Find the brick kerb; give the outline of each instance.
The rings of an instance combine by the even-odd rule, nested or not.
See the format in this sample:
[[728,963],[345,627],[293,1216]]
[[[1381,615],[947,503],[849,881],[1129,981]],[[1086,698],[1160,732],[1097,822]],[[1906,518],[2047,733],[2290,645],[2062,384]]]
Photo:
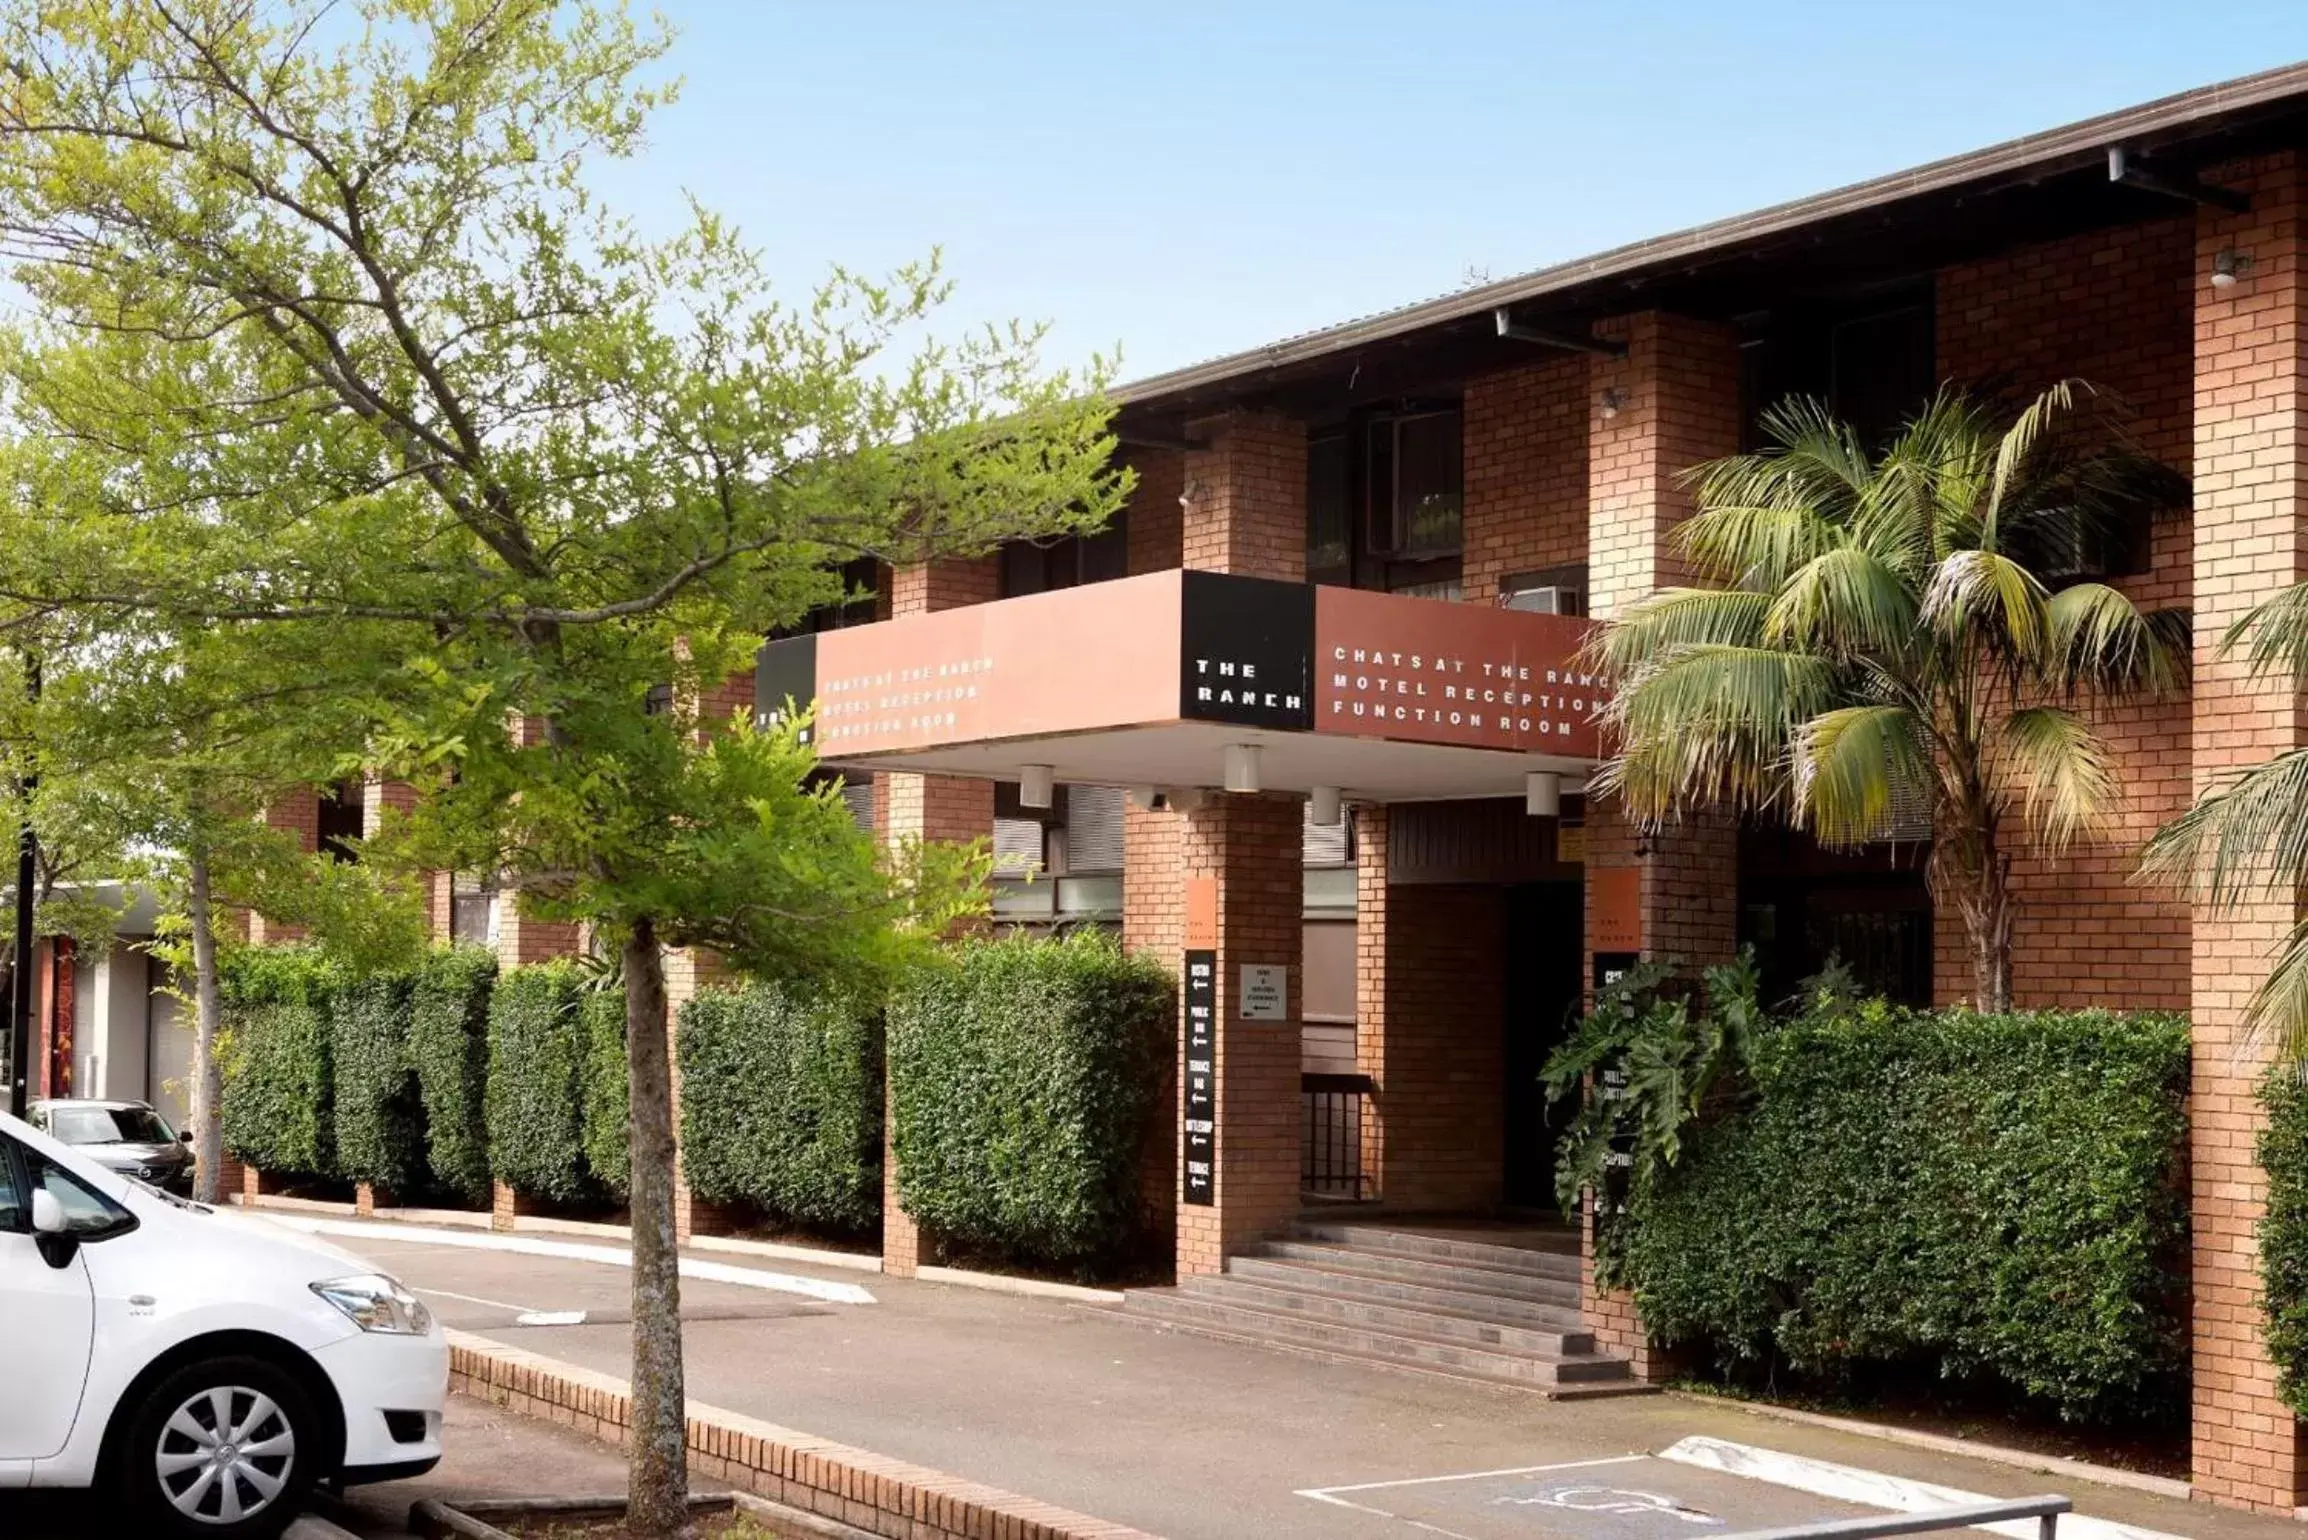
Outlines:
[[[935,1470],[857,1449],[692,1400],[685,1411],[692,1461],[729,1485],[898,1540],[1156,1540],[1146,1533]],[[630,1425],[630,1387],[624,1379],[451,1330],[451,1387],[511,1411],[573,1428],[620,1446]]]

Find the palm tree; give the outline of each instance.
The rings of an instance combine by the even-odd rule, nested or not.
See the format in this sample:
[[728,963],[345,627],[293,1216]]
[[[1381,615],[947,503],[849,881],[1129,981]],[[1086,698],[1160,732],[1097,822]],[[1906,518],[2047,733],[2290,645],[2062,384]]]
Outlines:
[[[2257,898],[2296,906],[2308,885],[2308,750],[2295,749],[2214,783],[2186,813],[2157,833],[2144,851],[2141,873],[2198,895],[2213,911],[2228,911]],[[2220,656],[2245,655],[2250,678],[2287,674],[2296,700],[2308,684],[2308,583],[2289,586],[2236,621],[2222,637]],[[2308,922],[2293,927],[2245,1011],[2243,1047],[2255,1047],[2272,1035],[2280,1058],[2295,1062],[2308,1057]]]
[[1960,912],[1970,942],[1976,1003],[1985,1010],[2010,1006],[2012,824],[2054,852],[2099,823],[2117,796],[2105,746],[2082,713],[2093,699],[2172,688],[2184,678],[2189,618],[2183,610],[2142,611],[2113,586],[2084,581],[2052,591],[2030,566],[2185,502],[2185,482],[2130,446],[2101,415],[2090,386],[2067,380],[2013,415],[1963,391],[1941,390],[1879,455],[1819,403],[1793,398],[1763,416],[1765,447],[1688,471],[1699,508],[1673,535],[1703,587],[1659,589],[1591,641],[1590,659],[1618,685],[1605,719],[1617,745],[1597,784],[1646,829],[1705,808],[1784,816],[1831,847],[1891,838],[1904,812],[1930,811],[1929,883]]

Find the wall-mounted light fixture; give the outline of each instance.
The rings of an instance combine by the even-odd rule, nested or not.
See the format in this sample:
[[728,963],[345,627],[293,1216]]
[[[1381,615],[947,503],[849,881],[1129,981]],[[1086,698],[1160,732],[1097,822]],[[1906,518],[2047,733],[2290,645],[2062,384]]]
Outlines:
[[1178,497],[1178,503],[1182,510],[1190,510],[1203,489],[1201,481],[1196,478],[1188,478],[1183,484]]
[[1599,406],[1600,415],[1605,419],[1612,419],[1618,416],[1628,403],[1626,393],[1616,387],[1607,387],[1600,393]]
[[1207,793],[1201,787],[1175,787],[1162,789],[1161,795],[1167,810],[1178,813],[1191,813],[1199,811],[1208,804]]
[[1526,815],[1534,817],[1560,817],[1562,776],[1553,772],[1531,772],[1526,774]]
[[1130,805],[1144,811],[1154,810],[1160,793],[1157,787],[1149,784],[1132,786],[1128,790],[1127,795]]
[[2216,254],[2210,281],[2214,287],[2225,289],[2235,286],[2241,278],[2251,270],[2252,260],[2249,254],[2231,247],[2223,249]]
[[1223,785],[1225,790],[1231,793],[1257,793],[1262,789],[1259,746],[1255,744],[1232,744],[1225,747]]
[[1325,827],[1335,827],[1342,819],[1342,797],[1340,787],[1316,785],[1310,789],[1310,819],[1313,824]]
[[1027,809],[1046,810],[1053,806],[1054,768],[1048,765],[1027,764],[1020,766],[1019,797],[1020,806]]

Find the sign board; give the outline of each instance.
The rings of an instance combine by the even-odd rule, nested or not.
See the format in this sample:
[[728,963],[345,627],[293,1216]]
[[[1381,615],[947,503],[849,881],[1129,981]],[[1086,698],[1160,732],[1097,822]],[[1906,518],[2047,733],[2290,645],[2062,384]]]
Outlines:
[[1218,945],[1218,880],[1210,876],[1187,877],[1184,881],[1185,914],[1183,946],[1191,950],[1215,950]]
[[1283,1021],[1288,1019],[1287,968],[1281,965],[1245,963],[1241,969],[1241,986],[1238,998],[1238,1016],[1245,1021]]
[[1183,959],[1185,1027],[1185,1079],[1182,1130],[1182,1194],[1185,1204],[1214,1206],[1217,1104],[1215,1056],[1218,1003],[1217,954],[1213,949],[1186,949]]
[[1557,831],[1556,859],[1559,863],[1569,865],[1581,865],[1585,863],[1587,847],[1586,828],[1582,825],[1559,825]]
[[1588,946],[1595,952],[1640,952],[1644,944],[1640,869],[1635,867],[1590,867],[1585,874],[1588,891]]

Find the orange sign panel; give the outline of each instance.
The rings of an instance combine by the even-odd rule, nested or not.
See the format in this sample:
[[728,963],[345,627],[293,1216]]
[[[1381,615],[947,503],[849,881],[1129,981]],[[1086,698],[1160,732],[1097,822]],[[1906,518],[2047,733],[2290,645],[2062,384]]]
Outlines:
[[1605,696],[1595,676],[1576,665],[1576,653],[1591,627],[1585,620],[1325,586],[1315,596],[1314,729],[1321,732],[1588,758],[1600,757],[1595,717]]
[[1218,916],[1218,883],[1215,877],[1204,876],[1185,878],[1185,918],[1183,946],[1187,950],[1213,950],[1220,946]]
[[1643,945],[1643,933],[1640,868],[1631,867],[1589,868],[1585,874],[1588,896],[1589,951],[1597,952],[1641,952]]

